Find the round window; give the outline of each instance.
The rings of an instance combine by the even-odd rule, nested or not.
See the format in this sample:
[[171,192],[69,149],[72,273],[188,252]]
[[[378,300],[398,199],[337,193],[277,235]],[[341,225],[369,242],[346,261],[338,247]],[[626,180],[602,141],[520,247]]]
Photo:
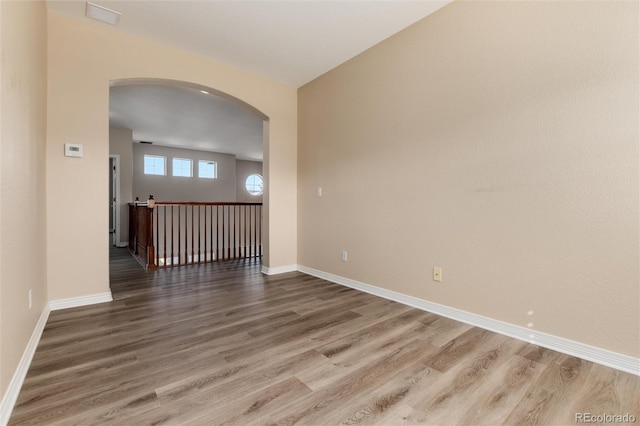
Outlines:
[[263,179],[261,175],[257,174],[253,174],[248,176],[245,183],[245,186],[248,192],[252,195],[258,196],[263,194]]

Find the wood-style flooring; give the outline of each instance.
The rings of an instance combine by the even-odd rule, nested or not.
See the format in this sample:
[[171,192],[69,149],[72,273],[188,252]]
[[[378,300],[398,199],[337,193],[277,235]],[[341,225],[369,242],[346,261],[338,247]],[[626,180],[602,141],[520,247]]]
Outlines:
[[467,425],[576,424],[576,413],[633,415],[640,424],[640,378],[360,292],[297,272],[268,277],[260,273],[260,264],[253,260],[234,261],[145,272],[124,249],[112,250],[111,279],[114,302],[52,312],[10,420],[10,425],[135,425],[170,424],[219,425],[366,425],[463,424]]

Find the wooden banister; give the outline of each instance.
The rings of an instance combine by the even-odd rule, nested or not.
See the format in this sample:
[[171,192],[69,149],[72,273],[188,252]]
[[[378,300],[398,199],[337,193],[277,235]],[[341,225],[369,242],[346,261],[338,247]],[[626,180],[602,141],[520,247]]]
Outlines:
[[129,248],[142,265],[150,269],[161,267],[185,265],[231,259],[250,258],[258,258],[262,256],[262,203],[208,202],[188,202],[156,201],[153,208],[138,203],[130,204],[130,225]]

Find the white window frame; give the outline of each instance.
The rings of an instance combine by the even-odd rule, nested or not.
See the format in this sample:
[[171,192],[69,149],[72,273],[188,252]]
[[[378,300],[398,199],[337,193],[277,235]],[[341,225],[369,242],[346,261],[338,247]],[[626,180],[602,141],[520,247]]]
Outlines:
[[[194,160],[186,158],[174,157],[172,159],[172,176],[177,177],[193,177],[193,161]],[[176,161],[181,162],[188,162],[189,166],[188,170],[189,174],[188,175],[182,174],[176,174],[176,169],[179,170],[183,171],[184,169],[185,168],[181,167],[176,168]]]
[[[198,176],[199,178],[210,179],[217,179],[217,162],[212,160],[198,160]],[[213,164],[213,176],[203,176],[202,173],[202,163],[211,164]]]
[[[167,164],[166,157],[158,155],[144,154],[143,161],[143,174],[147,175],[166,176]],[[158,159],[162,159],[163,165],[162,173],[156,173],[159,169],[155,163],[152,167],[152,171],[148,171],[147,166],[147,158],[154,159],[154,160]]]
[[[255,196],[259,196],[263,195],[264,191],[264,180],[263,176],[257,173],[252,173],[252,174],[248,176],[245,180],[245,189],[250,195]],[[252,192],[249,188],[248,182],[251,177],[254,177],[252,176],[257,176],[261,179],[262,183],[262,189],[259,193],[257,192]]]

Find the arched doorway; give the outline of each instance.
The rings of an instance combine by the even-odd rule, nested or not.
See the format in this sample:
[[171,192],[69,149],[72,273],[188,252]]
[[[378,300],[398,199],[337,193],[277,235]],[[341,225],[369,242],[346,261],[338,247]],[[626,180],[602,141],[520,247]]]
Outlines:
[[[256,108],[241,100],[208,86],[175,80],[136,78],[110,81],[110,117],[109,154],[120,158],[118,213],[115,228],[119,247],[127,246],[129,229],[129,204],[137,198],[145,202],[149,194],[154,194],[156,200],[178,202],[247,202],[262,203],[263,194],[249,193],[244,184],[247,176],[257,173],[268,179],[268,174],[263,173],[263,143],[268,140],[268,117]],[[181,264],[180,256],[167,260],[166,253],[160,265]],[[158,161],[156,169],[147,176],[147,159]],[[268,223],[261,221],[261,227],[256,226],[252,233],[266,234]],[[214,259],[213,251],[204,255],[198,250],[198,259]],[[182,262],[195,259],[193,254],[183,257]],[[246,247],[237,249],[240,254],[252,251]],[[237,213],[239,222],[244,209]],[[230,162],[229,157],[235,158],[235,165]],[[245,191],[248,197],[240,197]],[[208,238],[205,234],[205,247]],[[230,176],[235,175],[235,182]]]

